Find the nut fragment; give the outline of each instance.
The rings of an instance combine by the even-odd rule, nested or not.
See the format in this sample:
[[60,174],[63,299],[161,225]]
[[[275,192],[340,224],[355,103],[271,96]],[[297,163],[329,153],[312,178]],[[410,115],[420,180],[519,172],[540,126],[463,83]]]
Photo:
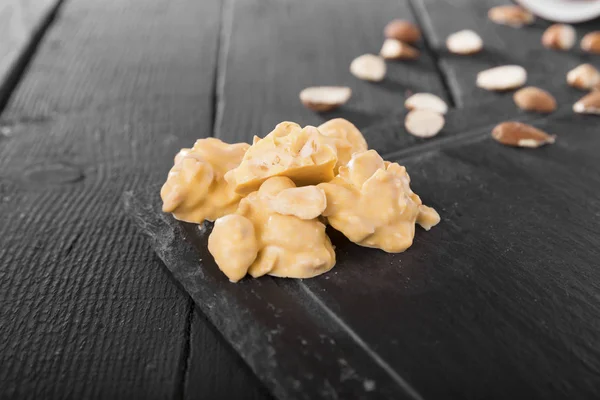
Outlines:
[[576,88],[584,90],[588,90],[600,87],[600,72],[595,67],[590,64],[582,64],[567,73],[567,80],[568,84]]
[[520,87],[524,85],[527,79],[527,72],[523,67],[516,65],[506,65],[485,70],[478,73],[476,82],[477,86],[484,89],[497,91],[508,90]]
[[483,42],[480,36],[475,32],[471,30],[463,30],[449,35],[446,41],[446,46],[451,53],[463,55],[468,55],[477,53],[481,51],[483,47]]
[[504,122],[496,126],[492,131],[492,137],[497,141],[502,144],[509,146],[536,148],[546,144],[550,144],[555,142],[555,135],[550,135],[530,125],[522,123],[509,121],[511,122]]
[[573,109],[575,112],[580,113],[600,115],[600,91],[593,91],[585,96],[579,100],[574,104]]
[[492,21],[498,24],[506,25],[517,28],[533,23],[535,16],[520,6],[512,5],[505,5],[491,8],[488,12],[488,18]]
[[430,93],[416,93],[406,99],[404,105],[409,110],[419,109],[424,110],[430,110],[440,114],[446,114],[448,109],[447,104],[439,97]]
[[405,43],[395,39],[386,39],[384,42],[380,51],[380,55],[386,59],[394,59],[413,60],[418,58],[420,54],[418,50],[411,46]]
[[561,24],[553,24],[542,34],[542,44],[547,48],[559,50],[569,50],[574,46],[576,39],[576,34],[575,30],[571,25]]
[[316,218],[323,212],[326,207],[326,198],[324,192],[316,186],[305,186],[303,187],[291,188],[283,190],[275,196],[271,203],[271,208],[280,214],[285,215],[293,215],[304,220],[308,220]]
[[600,54],[600,31],[594,31],[585,35],[582,39],[580,45],[582,50],[592,53],[596,54]]
[[337,173],[339,167],[347,164],[350,160],[353,153],[365,151],[368,149],[367,143],[359,129],[350,122],[342,118],[338,118],[327,121],[318,127],[320,133],[330,139],[337,151],[337,162],[335,168],[335,173]]
[[421,37],[421,33],[418,27],[412,23],[408,21],[396,19],[387,24],[384,30],[385,37],[398,40],[407,43],[414,43],[418,41]]
[[314,111],[323,112],[333,110],[346,103],[350,99],[352,92],[349,87],[323,86],[319,86],[317,87],[309,87],[301,91],[299,97],[304,106]]
[[543,113],[550,113],[556,110],[557,106],[555,98],[548,92],[539,88],[530,86],[531,87],[526,87],[519,90],[514,94],[513,98],[517,106],[521,109],[527,111],[531,111]]
[[420,138],[429,138],[438,134],[443,127],[445,123],[444,117],[437,112],[426,109],[416,109],[411,111],[406,115],[405,122],[405,127],[408,132],[413,135]]
[[364,54],[354,59],[350,66],[350,72],[356,77],[363,80],[378,82],[384,79],[386,72],[386,66],[383,58],[372,54]]

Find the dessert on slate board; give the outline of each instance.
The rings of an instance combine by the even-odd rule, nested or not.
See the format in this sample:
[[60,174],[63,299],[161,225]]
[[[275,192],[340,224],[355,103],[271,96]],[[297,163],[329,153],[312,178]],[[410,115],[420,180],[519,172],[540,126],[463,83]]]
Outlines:
[[222,272],[234,283],[249,274],[255,278],[266,274],[279,277],[302,278],[314,277],[330,270],[336,263],[334,249],[325,231],[327,223],[358,245],[380,249],[392,253],[402,252],[412,245],[416,223],[428,230],[441,220],[434,208],[423,205],[420,198],[410,189],[410,179],[404,166],[383,160],[375,150],[369,150],[363,135],[353,124],[343,119],[333,119],[317,127],[308,126],[303,128],[293,122],[282,122],[263,138],[254,137],[252,146],[245,143],[227,144],[215,138],[199,139],[191,149],[182,149],[175,158],[175,162],[161,191],[164,212],[170,212],[178,220],[200,224],[206,220],[215,222],[208,241],[208,248]]

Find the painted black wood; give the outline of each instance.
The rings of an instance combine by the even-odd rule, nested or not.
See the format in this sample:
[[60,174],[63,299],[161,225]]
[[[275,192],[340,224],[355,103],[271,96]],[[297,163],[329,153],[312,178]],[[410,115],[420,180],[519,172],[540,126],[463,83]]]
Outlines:
[[[544,31],[552,23],[539,19],[532,25],[517,29],[493,23],[487,17],[487,12],[491,7],[508,3],[502,0],[458,1],[412,0],[418,13],[431,47],[439,56],[439,64],[458,107],[492,102],[502,97],[512,96],[512,92],[504,93],[494,93],[475,87],[476,76],[479,71],[499,65],[516,64],[523,66],[528,72],[528,84],[549,90],[557,97],[559,102],[566,100],[563,96],[571,96],[575,90],[568,87],[566,83],[566,72],[584,62],[591,62],[600,67],[598,57],[584,53],[579,48],[579,40],[572,50],[565,52],[550,50],[543,47],[541,43],[541,37]],[[468,56],[455,55],[448,52],[445,45],[446,36],[463,29],[473,29],[483,38],[484,50],[479,54]],[[575,25],[579,39],[587,32],[598,29],[598,20]]]
[[[251,141],[253,135],[263,136],[272,130],[276,124],[284,120],[291,120],[304,125],[317,125],[336,116],[345,117],[361,128],[374,123],[402,108],[406,91],[434,93],[444,97],[444,89],[433,61],[420,43],[423,56],[416,62],[388,62],[388,75],[382,83],[375,84],[359,80],[350,74],[349,65],[354,58],[365,53],[378,54],[383,42],[383,27],[393,18],[415,19],[407,0],[378,0],[376,5],[360,0],[284,0],[228,0],[225,7],[224,39],[221,48],[222,63],[219,68],[218,105],[215,136],[229,142],[240,141]],[[320,115],[304,108],[298,98],[299,92],[306,87],[317,85],[344,85],[353,88],[353,96],[347,104],[337,111]]]
[[[0,118],[0,361],[0,398],[74,399],[93,398],[183,398],[190,352],[205,358],[207,368],[196,379],[206,384],[195,388],[195,396],[207,398],[215,394],[225,399],[242,391],[219,376],[223,368],[210,369],[208,363],[218,357],[228,361],[227,372],[236,375],[247,369],[238,358],[221,356],[230,349],[202,319],[191,320],[192,303],[188,295],[174,285],[147,242],[125,215],[120,197],[126,189],[144,188],[165,178],[176,150],[211,132],[213,92],[221,5],[219,1],[92,0],[64,2],[58,19],[41,42],[30,67]],[[261,387],[246,374],[245,388]]]
[[[567,108],[550,117],[537,120],[535,125],[558,135],[557,143],[534,151],[504,147],[491,140],[488,128],[479,129],[460,140],[421,145],[394,158],[409,168],[415,192],[442,214],[442,222],[429,233],[418,230],[413,247],[401,254],[390,254],[353,245],[332,231],[339,263],[331,273],[304,281],[267,278],[231,284],[220,274],[206,249],[206,235],[191,225],[181,225],[160,212],[157,193],[130,195],[130,209],[169,269],[274,393],[281,398],[348,398],[347,393],[372,397],[445,398],[596,398],[600,393],[599,317],[598,270],[600,170],[595,149],[600,145],[597,119],[573,115]],[[370,393],[363,392],[354,380],[340,380],[349,365]],[[300,371],[323,379],[308,386]],[[315,339],[321,335],[334,339],[330,347]],[[334,388],[330,394],[321,391],[326,382]],[[346,360],[336,365],[330,357]]]

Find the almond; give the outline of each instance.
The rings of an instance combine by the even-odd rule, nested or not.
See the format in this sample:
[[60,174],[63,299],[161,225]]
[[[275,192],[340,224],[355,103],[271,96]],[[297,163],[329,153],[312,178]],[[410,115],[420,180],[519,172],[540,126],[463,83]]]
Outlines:
[[488,90],[492,90],[499,91],[517,88],[524,85],[527,79],[527,72],[523,67],[515,65],[506,65],[485,70],[478,73],[476,83],[478,87]]
[[558,50],[569,50],[574,46],[576,39],[576,34],[575,30],[571,25],[561,24],[553,24],[542,34],[542,44],[548,48]]
[[421,33],[418,27],[411,22],[403,20],[396,19],[387,24],[384,30],[385,37],[398,40],[407,43],[414,43],[418,41],[421,37]]
[[299,97],[304,106],[314,111],[323,112],[333,110],[346,103],[350,99],[352,92],[349,87],[323,86],[318,86],[316,87],[310,87],[301,91]]
[[408,110],[430,110],[440,114],[446,114],[448,107],[446,103],[439,97],[435,95],[428,93],[417,93],[407,98],[404,104]]
[[522,123],[509,121],[511,122],[504,122],[496,126],[492,131],[492,137],[497,141],[502,144],[510,146],[534,148],[539,147],[545,144],[550,144],[555,142],[555,136],[546,133],[530,125]]
[[418,50],[411,46],[398,40],[394,39],[386,39],[380,51],[380,55],[386,59],[401,59],[410,60],[417,59],[420,54]]
[[594,67],[590,64],[582,64],[567,73],[567,81],[569,85],[579,89],[585,90],[589,90],[600,85],[600,72]]
[[491,8],[488,12],[488,18],[492,21],[498,24],[507,25],[516,28],[531,24],[534,20],[534,16],[520,6],[512,5],[505,5]]
[[446,41],[446,45],[448,49],[451,53],[463,55],[468,55],[477,53],[481,50],[483,46],[483,42],[480,36],[475,32],[471,30],[463,30],[449,35]]
[[531,111],[543,113],[550,113],[556,111],[557,105],[555,98],[548,92],[539,88],[530,86],[531,87],[526,87],[519,90],[514,94],[513,98],[517,106],[521,109],[527,111]]
[[416,109],[411,111],[406,115],[405,122],[405,127],[408,132],[413,135],[420,138],[430,138],[438,134],[443,127],[445,123],[444,117],[437,112],[425,109]]
[[580,45],[582,50],[592,53],[596,54],[600,54],[600,31],[594,31],[585,35],[582,39]]
[[386,66],[383,58],[372,54],[365,54],[353,60],[350,66],[350,72],[356,77],[363,80],[372,81],[380,81],[384,79],[386,72]]
[[593,91],[582,98],[575,103],[573,107],[574,112],[579,113],[591,114],[600,115],[600,91]]

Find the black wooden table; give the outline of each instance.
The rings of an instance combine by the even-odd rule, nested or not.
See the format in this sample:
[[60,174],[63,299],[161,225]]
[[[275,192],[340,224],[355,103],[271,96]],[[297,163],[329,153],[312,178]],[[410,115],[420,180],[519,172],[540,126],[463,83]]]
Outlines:
[[[342,307],[333,311],[372,353],[370,360],[383,368],[410,398],[597,398],[600,391],[600,274],[598,267],[600,236],[600,119],[572,114],[571,105],[582,93],[565,85],[565,73],[584,61],[600,66],[600,58],[579,51],[555,52],[542,48],[539,36],[550,23],[539,21],[523,30],[490,24],[486,10],[502,1],[364,0],[47,0],[18,2],[0,11],[0,378],[0,398],[184,398],[188,399],[285,397],[294,393],[266,372],[260,359],[250,357],[230,330],[222,329],[226,341],[169,272],[123,208],[123,192],[140,193],[162,182],[177,150],[202,137],[215,136],[232,143],[267,133],[282,119],[315,125],[341,115],[362,128],[371,147],[407,165],[416,191],[439,210],[447,227],[416,238],[417,249],[403,259],[423,266],[407,274],[396,292],[407,304],[401,320],[377,330]],[[383,26],[392,18],[414,19],[425,33],[418,62],[390,63],[387,79],[379,85],[360,81],[349,74],[348,65],[355,56],[380,50]],[[511,63],[526,66],[530,84],[548,89],[559,99],[559,110],[548,117],[518,112],[509,94],[492,93],[475,88],[475,73],[492,66]],[[403,101],[407,92],[434,92],[452,105],[443,134],[423,142],[403,132]],[[559,136],[556,145],[534,151],[507,149],[489,141],[489,131],[497,123],[509,119],[529,122]],[[326,115],[314,114],[299,104],[298,91],[310,85],[349,85],[355,94],[346,107]],[[350,268],[345,277],[338,269],[330,280],[306,281],[306,294],[329,307],[339,301],[352,306],[355,294],[362,296],[364,309],[381,309],[372,293],[342,293],[338,287],[357,273]],[[472,57],[453,56],[443,49],[446,35],[468,27],[482,35],[486,50]],[[442,243],[445,250],[419,260],[419,250]],[[381,334],[396,349],[379,357],[384,346],[375,334]],[[576,26],[580,34],[600,27],[597,21]],[[352,249],[352,257],[368,265],[365,253]],[[479,315],[471,305],[484,303],[487,312]],[[318,396],[337,398],[335,388]],[[230,344],[251,364],[259,380]],[[378,310],[373,318],[386,316],[385,310]],[[494,370],[510,371],[495,377]],[[372,276],[383,282],[388,275]]]

